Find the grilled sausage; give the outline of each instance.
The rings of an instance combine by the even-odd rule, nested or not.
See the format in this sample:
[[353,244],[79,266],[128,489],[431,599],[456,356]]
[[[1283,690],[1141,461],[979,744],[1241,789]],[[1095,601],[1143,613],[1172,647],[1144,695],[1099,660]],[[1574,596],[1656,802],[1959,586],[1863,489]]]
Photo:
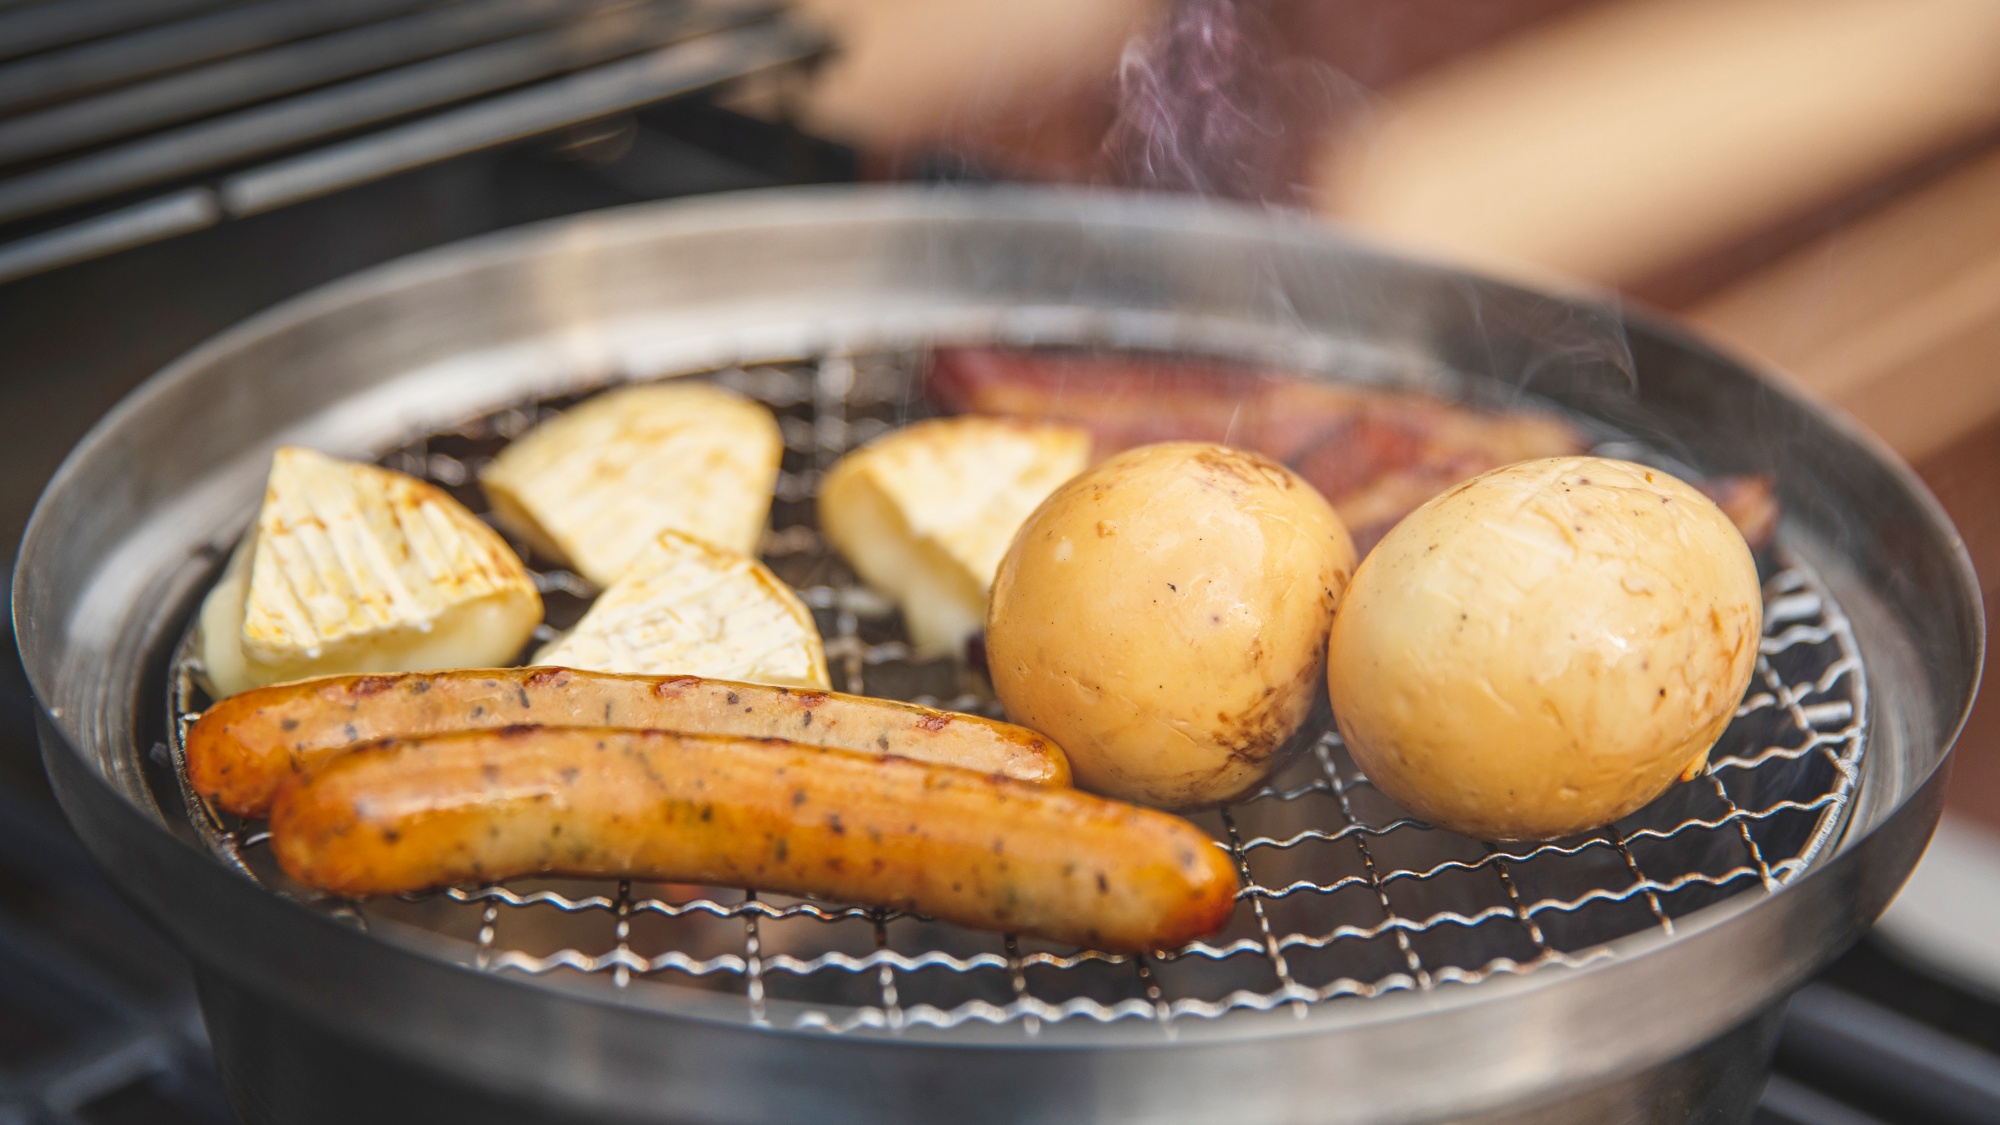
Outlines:
[[230,813],[262,817],[281,779],[345,748],[367,741],[520,725],[676,730],[760,738],[777,737],[840,749],[884,753],[1001,774],[1023,781],[1064,786],[1071,780],[1067,758],[1053,742],[1031,730],[982,718],[897,702],[825,692],[714,681],[690,676],[644,677],[540,667],[329,677],[261,688],[230,697],[210,707],[189,730],[186,747],[188,771],[194,788]]
[[514,727],[387,741],[351,751],[284,780],[271,807],[271,841],[277,860],[292,878],[342,896],[368,896],[548,872],[738,886],[904,909],[984,929],[1028,933],[1096,948],[1134,950],[1174,946],[1223,926],[1233,907],[1236,876],[1226,853],[1197,827],[1170,815],[1081,793],[896,757],[832,751],[779,740],[653,731]]

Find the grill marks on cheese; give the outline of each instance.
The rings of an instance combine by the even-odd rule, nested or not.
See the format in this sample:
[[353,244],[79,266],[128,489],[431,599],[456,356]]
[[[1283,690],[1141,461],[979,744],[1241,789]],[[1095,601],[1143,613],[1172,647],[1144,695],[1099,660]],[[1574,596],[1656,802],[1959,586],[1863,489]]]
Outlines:
[[359,636],[400,628],[427,629],[454,604],[534,589],[521,564],[499,537],[441,490],[405,475],[367,465],[344,462],[298,447],[277,451],[257,524],[242,638],[248,654],[266,660],[320,656],[325,648]]
[[399,473],[287,446],[275,452],[258,521],[201,609],[200,642],[204,671],[216,694],[225,696],[261,685],[331,673],[378,672],[506,663],[518,655],[541,616],[542,606],[530,575],[501,538],[442,490]]
[[690,675],[768,685],[824,689],[830,686],[822,642],[810,612],[787,585],[755,560],[669,530],[601,595],[573,630],[537,654],[534,663],[593,671],[643,675]]
[[742,554],[754,553],[765,526],[782,455],[782,437],[769,409],[726,390],[699,382],[624,387],[592,398],[547,421],[503,450],[480,475],[497,520],[541,551],[568,564],[601,587],[610,584],[649,549],[660,532],[670,529]]

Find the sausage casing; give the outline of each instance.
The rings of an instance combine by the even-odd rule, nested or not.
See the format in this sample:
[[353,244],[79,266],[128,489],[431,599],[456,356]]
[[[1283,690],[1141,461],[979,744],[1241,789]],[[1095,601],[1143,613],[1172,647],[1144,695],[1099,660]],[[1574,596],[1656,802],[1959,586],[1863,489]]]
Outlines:
[[285,780],[274,801],[270,824],[275,857],[292,878],[342,896],[367,896],[536,874],[602,876],[745,887],[908,910],[984,929],[1028,933],[1096,948],[1134,950],[1174,946],[1222,927],[1233,908],[1237,880],[1229,857],[1199,828],[1171,815],[1062,788],[1034,785],[964,769],[759,739],[653,731],[518,727],[387,741],[351,751]]
[[187,772],[195,789],[225,810],[244,816],[264,816],[280,780],[350,746],[381,739],[520,725],[654,729],[789,739],[818,746],[895,755],[1005,775],[1022,781],[1067,786],[1071,778],[1067,758],[1053,742],[1031,730],[983,718],[884,700],[826,692],[725,682],[690,676],[647,677],[536,667],[327,677],[249,690],[216,703],[189,729],[186,745]]

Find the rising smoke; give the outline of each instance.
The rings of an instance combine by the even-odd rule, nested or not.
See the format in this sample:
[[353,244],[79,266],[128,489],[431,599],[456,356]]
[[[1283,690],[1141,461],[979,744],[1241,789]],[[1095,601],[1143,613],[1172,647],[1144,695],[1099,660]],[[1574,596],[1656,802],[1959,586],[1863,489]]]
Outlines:
[[1284,54],[1270,20],[1253,0],[1173,0],[1160,26],[1126,43],[1118,74],[1118,113],[1102,144],[1110,179],[1119,186],[1282,205],[1307,203],[1303,180],[1312,145],[1327,128],[1365,103],[1361,89],[1329,65]]

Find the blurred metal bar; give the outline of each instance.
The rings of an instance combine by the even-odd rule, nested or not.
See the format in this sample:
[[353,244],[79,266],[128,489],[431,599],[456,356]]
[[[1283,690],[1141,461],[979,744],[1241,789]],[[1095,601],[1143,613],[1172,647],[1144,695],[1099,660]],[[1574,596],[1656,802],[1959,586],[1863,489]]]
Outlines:
[[0,221],[8,221],[98,199],[152,183],[190,175],[410,113],[520,85],[681,39],[768,16],[768,5],[728,7],[702,5],[616,10],[556,31],[531,35],[409,66],[164,133],[0,182]]
[[708,36],[487,101],[429,119],[233,176],[221,188],[225,208],[234,216],[251,215],[361,184],[449,157],[505,143],[693,91],[777,65],[802,60],[824,49],[824,41],[783,20]]
[[216,225],[224,215],[214,192],[206,188],[191,188],[0,246],[0,283]]
[[0,111],[27,104],[57,101],[88,90],[134,80],[319,33],[352,26],[426,5],[434,0],[266,0],[262,3],[234,8],[36,56],[0,66]]
[[1878,1095],[1886,1101],[1921,1112],[1925,1120],[1952,1125],[1989,1125],[2000,1120],[2000,1057],[1844,990],[1821,984],[1809,985],[1794,998],[1784,1023],[1778,1051],[1780,1066]]
[[59,0],[0,15],[0,59],[16,57],[105,35],[111,35],[170,19],[187,13],[221,6],[227,0]]
[[246,105],[529,31],[602,7],[624,5],[631,0],[471,0],[441,8],[268,50],[31,113],[0,122],[0,163],[43,156]]
[[1887,1125],[1876,1117],[1860,1112],[1815,1090],[1774,1073],[1769,1078],[1758,1107],[1754,1125]]

